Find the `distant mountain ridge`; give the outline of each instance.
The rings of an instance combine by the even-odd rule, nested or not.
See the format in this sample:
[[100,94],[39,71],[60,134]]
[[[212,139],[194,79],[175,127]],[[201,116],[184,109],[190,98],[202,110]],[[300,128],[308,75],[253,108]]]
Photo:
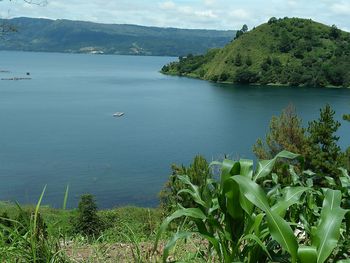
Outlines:
[[204,53],[209,49],[224,46],[233,39],[236,31],[205,30],[150,27],[124,24],[102,24],[90,22],[63,20],[56,20],[20,17],[22,18],[5,19],[1,19],[0,23],[10,24],[16,28],[18,32],[8,34],[4,40],[0,40],[0,50],[42,51],[53,52],[90,53],[119,54],[148,55],[173,56],[183,56],[189,54],[200,54]]

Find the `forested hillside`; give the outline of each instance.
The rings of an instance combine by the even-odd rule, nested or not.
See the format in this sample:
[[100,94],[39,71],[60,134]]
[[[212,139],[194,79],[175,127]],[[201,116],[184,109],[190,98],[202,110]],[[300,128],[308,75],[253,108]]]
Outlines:
[[271,18],[268,22],[249,31],[245,28],[239,31],[235,40],[223,48],[212,50],[204,55],[196,56],[190,55],[163,67],[162,72],[169,74],[189,76],[218,82],[272,84],[296,86],[300,85],[315,86],[350,86],[350,33],[339,30],[336,26],[327,26],[308,19],[292,18],[285,18],[281,19]]

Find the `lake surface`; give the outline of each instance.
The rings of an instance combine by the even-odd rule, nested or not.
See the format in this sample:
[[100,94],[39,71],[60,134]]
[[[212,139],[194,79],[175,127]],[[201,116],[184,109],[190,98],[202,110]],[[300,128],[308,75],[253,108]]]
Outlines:
[[[107,56],[66,54],[11,52],[0,52],[0,70],[10,70],[12,73],[0,73],[0,78],[22,77],[29,71],[33,80],[11,81],[0,81],[0,200],[16,200],[22,203],[35,203],[46,183],[47,189],[43,202],[56,207],[61,206],[66,185],[70,184],[69,207],[75,207],[82,192],[95,194],[100,208],[104,208],[129,204],[145,206],[154,206],[158,204],[158,193],[167,179],[171,163],[188,164],[196,154],[202,154],[210,160],[220,158],[225,154],[235,157],[253,158],[252,147],[258,137],[265,136],[271,115],[276,115],[290,103],[294,103],[305,123],[318,117],[320,107],[329,102],[335,110],[340,121],[342,114],[350,111],[350,89],[329,89],[243,86],[235,85],[221,85],[193,79],[165,76],[158,72],[161,66],[175,59],[168,57]],[[350,124],[342,121],[340,132],[342,148],[350,144]],[[118,111],[126,112],[122,118],[113,118],[112,114]]]

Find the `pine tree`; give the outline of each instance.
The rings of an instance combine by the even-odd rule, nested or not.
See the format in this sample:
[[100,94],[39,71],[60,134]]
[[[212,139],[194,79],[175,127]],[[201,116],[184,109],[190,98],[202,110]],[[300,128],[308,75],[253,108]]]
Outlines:
[[341,125],[338,121],[334,120],[335,111],[331,109],[330,105],[326,105],[323,109],[320,110],[320,119],[310,122],[308,128],[309,136],[308,140],[310,145],[310,151],[307,155],[306,162],[306,167],[319,175],[324,176],[329,176],[335,179],[339,176],[339,167],[344,166],[344,156],[340,148],[337,143],[339,139],[335,134],[340,126]]
[[266,137],[265,143],[259,138],[257,142],[253,147],[253,151],[258,159],[269,159],[273,158],[276,154],[283,150],[286,150],[303,155],[308,151],[307,139],[305,135],[305,131],[301,124],[302,124],[301,119],[297,116],[295,108],[293,105],[289,105],[286,109],[283,110],[281,116],[273,116],[270,123],[269,132]]
[[102,227],[102,223],[98,215],[97,214],[97,207],[95,199],[93,195],[89,194],[84,194],[83,196],[82,194],[80,201],[78,205],[78,216],[75,222],[75,228],[76,232],[83,234],[87,236],[94,236],[98,235]]

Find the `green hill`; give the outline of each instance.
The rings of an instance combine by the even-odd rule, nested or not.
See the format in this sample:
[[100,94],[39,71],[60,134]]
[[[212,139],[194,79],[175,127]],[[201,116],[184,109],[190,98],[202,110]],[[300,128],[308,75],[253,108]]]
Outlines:
[[40,51],[53,52],[90,53],[145,55],[176,56],[185,55],[189,53],[198,54],[202,54],[211,48],[222,47],[231,41],[235,35],[235,31],[204,30],[150,27],[140,26],[135,25],[105,24],[79,21],[26,18],[22,17],[8,20],[4,20],[0,19],[0,25],[10,25],[18,31],[2,37],[0,31],[0,50]]
[[271,18],[268,23],[263,24],[248,32],[238,34],[235,40],[223,48],[211,50],[206,55],[194,56],[190,55],[163,67],[162,72],[168,74],[186,76],[219,82],[287,85],[296,86],[300,85],[315,86],[350,86],[350,33],[339,30],[334,26],[330,27],[307,19],[293,18],[287,18],[281,19]]

